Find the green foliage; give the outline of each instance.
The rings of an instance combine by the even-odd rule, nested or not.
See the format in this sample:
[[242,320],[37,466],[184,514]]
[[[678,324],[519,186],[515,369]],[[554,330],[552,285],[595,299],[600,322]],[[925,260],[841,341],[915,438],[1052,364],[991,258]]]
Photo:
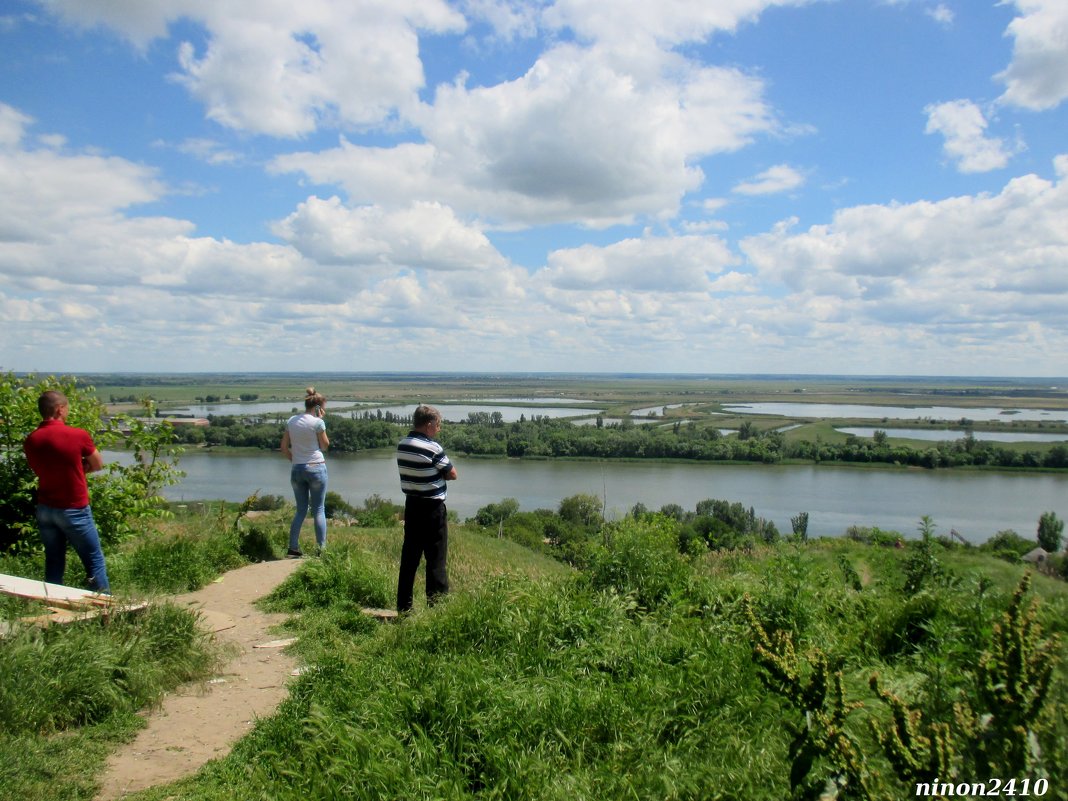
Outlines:
[[1056,637],[1045,639],[1037,619],[1037,600],[1025,603],[1031,580],[1025,573],[1002,620],[996,624],[974,670],[974,683],[953,707],[950,719],[935,720],[926,710],[914,709],[899,697],[881,688],[878,676],[871,676],[871,686],[892,711],[890,723],[871,722],[874,732],[898,778],[908,786],[923,782],[1001,778],[1044,776],[1048,758],[1044,761],[1039,736],[1050,734],[1055,711],[1046,707],[1059,644]]
[[949,724],[933,722],[920,710],[911,710],[903,700],[880,687],[877,674],[873,674],[870,681],[871,688],[890,709],[892,717],[890,723],[881,725],[874,720],[870,721],[875,736],[896,775],[907,787],[939,779],[950,780],[957,778],[956,754],[953,747]]
[[845,535],[848,539],[858,542],[887,547],[904,547],[904,539],[899,532],[883,530],[877,527],[854,526],[847,527]]
[[107,464],[101,474],[89,476],[88,483],[95,521],[104,544],[113,544],[139,532],[142,520],[167,516],[166,506],[159,494],[162,487],[177,482],[181,476],[176,464],[181,451],[175,444],[174,433],[169,424],[157,424],[134,417],[117,417],[105,420],[103,405],[92,395],[92,388],[79,386],[75,379],[50,377],[38,380],[35,376],[21,377],[9,373],[0,378],[0,550],[37,549],[37,537],[34,516],[34,491],[36,480],[22,452],[22,442],[41,423],[36,400],[45,390],[58,390],[68,397],[71,409],[68,424],[88,430],[99,450],[122,447],[133,454],[133,465]]
[[679,525],[671,518],[658,515],[640,520],[629,519],[605,525],[602,530],[602,543],[593,550],[586,573],[593,587],[599,590],[609,589],[632,598],[639,608],[647,609],[652,608],[683,592],[689,584],[690,569],[679,552],[678,541]]
[[328,490],[324,502],[326,517],[332,519],[343,517],[348,518],[355,518],[357,514],[357,509],[346,501],[338,492]]
[[253,497],[254,499],[249,506],[248,509],[252,511],[274,511],[282,509],[287,504],[287,499],[282,496],[270,494],[262,495],[256,493]]
[[807,541],[808,537],[808,532],[809,512],[801,512],[791,518],[791,524],[794,540],[802,542]]
[[403,507],[383,498],[376,493],[365,499],[363,508],[358,508],[350,504],[336,492],[328,491],[325,500],[326,517],[333,519],[338,519],[366,528],[396,527],[403,516]]
[[357,522],[359,526],[373,528],[388,528],[398,526],[403,517],[404,507],[395,503],[376,494],[372,495],[365,499],[363,509],[357,511]]
[[1009,562],[1017,563],[1021,561],[1021,557],[1034,549],[1036,545],[1035,541],[1021,536],[1012,530],[1004,530],[997,533],[983,544],[979,546],[980,550],[990,552],[994,555]]
[[558,515],[567,523],[587,529],[592,529],[598,526],[603,519],[602,514],[603,510],[601,500],[592,494],[580,493],[563,499],[559,504]]
[[906,562],[904,592],[909,596],[934,583],[942,583],[951,580],[938,557],[937,551],[940,547],[933,535],[935,525],[932,519],[926,515],[921,518],[919,529],[922,539],[917,543],[909,543],[909,556]]
[[201,536],[182,533],[146,535],[137,549],[116,562],[116,577],[125,578],[143,591],[176,593],[196,590],[213,580],[221,572],[241,566],[247,562],[242,553],[242,540],[235,531],[225,536]]
[[510,518],[519,512],[520,505],[518,500],[514,498],[506,498],[496,504],[492,503],[482,507],[477,511],[474,520],[479,526],[496,528],[503,525]]
[[768,689],[783,696],[793,707],[794,717],[783,720],[794,736],[790,748],[790,775],[791,797],[795,799],[814,799],[824,797],[830,787],[835,798],[844,790],[851,797],[865,798],[869,795],[868,780],[857,741],[846,732],[846,718],[862,704],[846,701],[841,671],[831,671],[827,656],[818,648],[803,656],[797,653],[791,634],[781,629],[770,636],[754,611],[751,600],[746,595],[744,609],[754,639],[753,650],[754,659],[763,669],[760,675]]
[[1039,520],[1037,532],[1038,544],[1049,553],[1054,553],[1060,550],[1064,526],[1064,522],[1058,518],[1055,512],[1042,512]]
[[978,702],[968,718],[980,778],[1030,775],[1039,757],[1035,733],[1047,723],[1042,712],[1049,690],[1058,642],[1056,638],[1044,639],[1042,627],[1037,620],[1037,600],[1026,603],[1031,575],[1026,573],[1001,621],[995,625],[988,650],[980,657],[976,674]]

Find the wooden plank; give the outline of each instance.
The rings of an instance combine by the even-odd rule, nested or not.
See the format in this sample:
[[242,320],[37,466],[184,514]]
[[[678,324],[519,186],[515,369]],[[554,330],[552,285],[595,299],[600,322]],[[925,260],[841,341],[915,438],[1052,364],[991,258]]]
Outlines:
[[6,574],[0,574],[0,593],[18,597],[46,602],[51,605],[74,609],[111,606],[112,602],[111,596],[77,588],[49,583]]

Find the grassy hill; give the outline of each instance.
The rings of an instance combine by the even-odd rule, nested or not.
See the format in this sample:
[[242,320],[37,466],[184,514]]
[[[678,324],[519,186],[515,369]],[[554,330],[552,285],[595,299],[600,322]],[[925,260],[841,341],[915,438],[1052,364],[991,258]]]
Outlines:
[[[679,553],[676,525],[660,517],[609,525],[601,531],[582,571],[469,526],[453,526],[450,539],[451,596],[430,610],[417,597],[415,614],[395,624],[382,624],[359,612],[362,606],[392,606],[400,530],[332,527],[327,555],[308,562],[264,602],[269,609],[294,613],[287,628],[305,669],[276,715],[260,722],[227,758],[211,763],[194,778],[133,796],[139,801],[252,798],[481,799],[767,799],[836,797],[893,799],[915,797],[918,781],[986,782],[994,779],[1045,782],[1045,798],[1066,798],[1068,753],[1068,585],[1024,569],[973,550],[919,542],[900,549],[834,539],[686,556]],[[108,745],[130,727],[131,700],[117,711],[0,734],[0,797],[91,798],[91,781],[75,782],[69,759],[92,775]],[[231,517],[181,521],[113,559],[116,587],[156,586],[177,574],[201,575],[184,564],[214,564],[283,548],[286,511],[235,526]],[[20,669],[0,644],[0,700],[12,704],[11,676]],[[57,632],[23,646],[43,654],[77,633]],[[58,677],[51,686],[65,700],[62,685],[78,677]]]

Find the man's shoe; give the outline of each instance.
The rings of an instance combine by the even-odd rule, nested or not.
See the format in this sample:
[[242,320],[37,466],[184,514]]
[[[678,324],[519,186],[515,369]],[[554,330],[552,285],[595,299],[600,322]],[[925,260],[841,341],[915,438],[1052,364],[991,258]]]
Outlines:
[[302,558],[303,554],[300,550],[288,549],[286,556],[292,558]]

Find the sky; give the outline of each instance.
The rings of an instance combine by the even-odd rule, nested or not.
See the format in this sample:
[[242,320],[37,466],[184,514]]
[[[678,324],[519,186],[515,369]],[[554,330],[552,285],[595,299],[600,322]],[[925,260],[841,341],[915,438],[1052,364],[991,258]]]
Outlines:
[[0,0],[0,371],[39,372],[371,371],[745,373],[1068,376],[1068,2],[1061,0],[149,0]]

